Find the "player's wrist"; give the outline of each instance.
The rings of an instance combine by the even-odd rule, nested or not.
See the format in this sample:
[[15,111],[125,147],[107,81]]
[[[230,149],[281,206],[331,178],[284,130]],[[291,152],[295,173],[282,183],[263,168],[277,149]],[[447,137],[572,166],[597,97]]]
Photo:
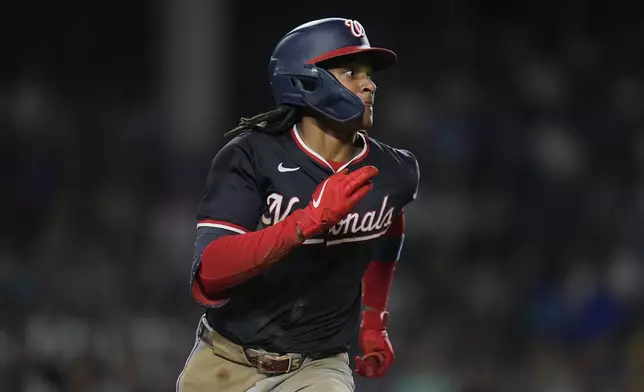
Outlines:
[[290,217],[294,220],[298,237],[302,242],[315,236],[322,232],[320,228],[320,224],[313,219],[304,209],[298,209],[293,212]]
[[324,225],[318,221],[309,213],[305,210],[310,207],[306,207],[292,212],[291,217],[295,220],[295,224],[298,230],[298,234],[303,242],[308,239],[312,238],[322,233],[325,229]]
[[296,225],[296,230],[298,238],[300,241],[300,243],[303,243],[306,239],[302,230],[299,226]]
[[370,329],[381,330],[387,328],[387,324],[389,313],[388,311],[375,309],[368,309],[362,311],[362,317],[361,328],[366,329]]

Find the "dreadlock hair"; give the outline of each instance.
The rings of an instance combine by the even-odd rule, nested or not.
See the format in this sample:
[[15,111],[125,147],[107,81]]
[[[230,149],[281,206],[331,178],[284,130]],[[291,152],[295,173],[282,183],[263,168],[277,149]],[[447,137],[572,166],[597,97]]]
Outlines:
[[256,130],[258,131],[276,134],[289,130],[292,126],[300,120],[301,114],[297,107],[285,105],[279,105],[275,110],[262,113],[250,118],[241,117],[237,126],[223,135],[226,138],[234,136],[247,130],[250,131]]

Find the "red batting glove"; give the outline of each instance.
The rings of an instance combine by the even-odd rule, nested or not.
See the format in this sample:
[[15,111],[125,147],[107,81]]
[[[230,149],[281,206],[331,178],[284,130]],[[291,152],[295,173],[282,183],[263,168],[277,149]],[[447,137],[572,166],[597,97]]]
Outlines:
[[302,209],[296,210],[292,214],[304,238],[311,238],[331,228],[351,211],[357,203],[365,197],[372,189],[373,185],[369,180],[379,173],[375,166],[365,166],[350,173],[346,169],[332,175],[323,182],[317,186],[308,205]]
[[376,378],[384,376],[395,359],[393,349],[386,330],[388,312],[384,311],[368,310],[363,312],[363,316],[359,334],[359,344],[364,354],[362,357],[356,356],[356,367],[355,371],[363,377]]

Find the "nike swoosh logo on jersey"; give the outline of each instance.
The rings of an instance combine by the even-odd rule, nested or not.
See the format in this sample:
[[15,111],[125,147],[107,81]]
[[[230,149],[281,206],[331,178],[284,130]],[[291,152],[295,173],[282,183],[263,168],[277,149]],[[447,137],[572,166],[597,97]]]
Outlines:
[[281,172],[290,172],[295,171],[300,169],[300,167],[290,168],[284,167],[282,163],[281,162],[278,166],[278,171]]
[[326,180],[323,185],[318,196],[317,200],[314,199],[312,202],[314,208],[317,208],[319,205],[323,194],[328,180]]

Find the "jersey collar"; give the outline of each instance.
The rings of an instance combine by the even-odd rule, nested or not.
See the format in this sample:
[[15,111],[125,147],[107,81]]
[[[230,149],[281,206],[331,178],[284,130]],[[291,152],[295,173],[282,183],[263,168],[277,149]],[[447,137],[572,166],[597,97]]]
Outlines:
[[[294,125],[291,130],[291,134],[297,146],[312,159],[318,163],[329,168],[331,171],[336,172],[326,159],[325,159],[305,144],[297,128],[297,125]],[[364,159],[367,155],[369,151],[369,143],[365,136],[362,132],[358,132],[359,137],[361,137],[363,141],[363,147],[362,151],[338,169],[337,172],[341,171],[351,164],[354,164]]]

